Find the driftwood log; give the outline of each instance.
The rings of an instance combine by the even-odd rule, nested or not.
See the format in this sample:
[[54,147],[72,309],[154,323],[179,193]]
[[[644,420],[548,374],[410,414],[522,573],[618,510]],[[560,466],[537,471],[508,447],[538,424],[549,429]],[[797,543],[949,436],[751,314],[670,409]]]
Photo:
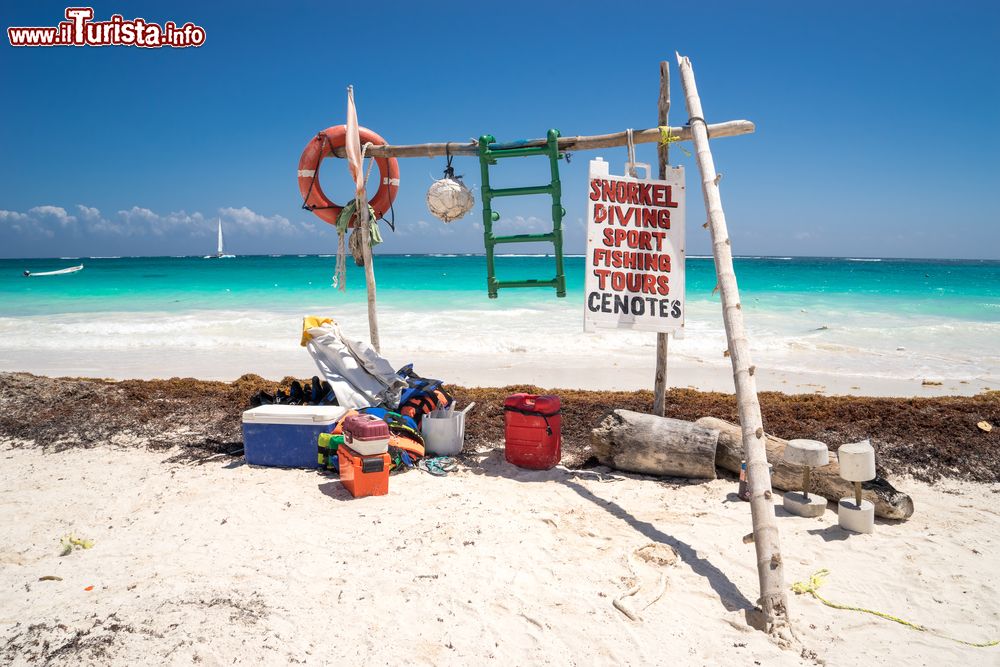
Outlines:
[[609,413],[591,433],[591,447],[600,463],[619,470],[649,474],[709,479],[716,479],[715,465],[718,431],[689,422],[619,409]]
[[[908,519],[914,512],[913,501],[908,495],[897,490],[884,478],[879,477],[863,484],[862,498],[874,503],[876,516],[888,519]],[[704,417],[694,423],[719,432],[716,465],[738,475],[743,456],[742,433],[739,426],[717,418]],[[772,483],[775,488],[783,490],[801,490],[803,467],[784,462],[783,455],[787,441],[767,434],[766,439],[767,461],[773,465]],[[836,452],[830,451],[830,464],[812,470],[812,492],[834,502],[844,497],[853,497],[853,486],[851,482],[842,479],[839,474],[839,464]]]

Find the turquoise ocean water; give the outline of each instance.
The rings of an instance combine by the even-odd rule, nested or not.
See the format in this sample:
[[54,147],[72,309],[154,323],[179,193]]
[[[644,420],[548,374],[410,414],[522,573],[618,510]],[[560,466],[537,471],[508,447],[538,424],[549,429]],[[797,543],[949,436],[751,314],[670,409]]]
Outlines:
[[[232,377],[251,371],[275,375],[307,370],[296,342],[303,314],[333,315],[357,338],[367,337],[365,274],[349,260],[346,293],[331,288],[334,256],[242,256],[221,260],[196,257],[0,259],[0,370],[29,370],[46,373],[122,376],[193,374],[202,377]],[[967,261],[830,258],[746,257],[735,263],[754,360],[759,366],[786,372],[839,375],[850,388],[872,378],[901,379],[940,378],[953,381],[948,388],[980,388],[1000,386],[1000,261]],[[558,300],[551,289],[502,290],[498,300],[487,299],[483,255],[377,255],[376,264],[380,326],[393,360],[436,359],[458,365],[475,358],[491,368],[533,369],[542,375],[523,375],[542,384],[547,368],[560,370],[561,358],[605,368],[631,369],[644,378],[656,337],[638,332],[583,334],[583,256],[566,257],[568,297]],[[671,345],[671,359],[696,369],[713,365],[725,380],[724,335],[711,258],[688,257],[685,336]],[[497,258],[500,278],[551,277],[553,257],[520,255]],[[24,278],[21,271],[48,271],[83,263],[86,269],[70,275]],[[488,368],[481,375],[459,378],[466,383],[492,383]],[[521,380],[514,369],[506,378]]]
[[[332,290],[333,256],[250,256],[219,260],[196,257],[0,259],[0,317],[20,317],[45,314],[153,311],[279,309],[364,302],[364,273],[350,262],[346,293]],[[967,261],[836,258],[737,258],[736,267],[741,292],[761,309],[829,308],[854,314],[926,315],[963,321],[1000,322],[1000,261]],[[447,308],[464,309],[530,307],[556,300],[551,290],[506,290],[497,301],[486,299],[484,256],[428,256],[384,255],[375,257],[379,300],[384,306],[418,310]],[[715,281],[711,258],[689,258],[687,264],[687,300],[709,302]],[[552,275],[553,258],[542,256],[508,256],[497,259],[503,277],[546,277]],[[568,303],[582,304],[584,258],[567,256]],[[22,270],[47,271],[83,263],[86,269],[71,275],[23,278]]]

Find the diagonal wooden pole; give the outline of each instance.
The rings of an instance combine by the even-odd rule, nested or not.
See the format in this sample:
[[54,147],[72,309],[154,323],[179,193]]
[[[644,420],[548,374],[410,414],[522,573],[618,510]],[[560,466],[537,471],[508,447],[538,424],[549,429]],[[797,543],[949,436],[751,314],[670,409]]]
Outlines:
[[[656,367],[654,383],[654,401],[653,414],[664,417],[666,409],[668,337],[667,332],[658,332],[657,336],[656,357]],[[668,61],[660,61],[660,86],[658,102],[658,127],[667,127],[670,102],[669,65]],[[668,143],[661,140],[658,144],[658,171],[660,180],[666,180],[667,166],[669,162]]]
[[716,171],[709,145],[709,137],[690,59],[677,53],[677,57],[702,184],[702,188],[711,236],[728,346],[732,365],[748,476],[753,530],[760,590],[760,603],[771,633],[784,635],[792,632],[789,623],[778,531],[775,519],[762,418],[754,377],[755,368],[751,363],[729,237],[718,184],[720,177]]
[[356,210],[358,214],[358,222],[361,234],[367,291],[368,311],[368,316],[371,344],[376,352],[380,354],[380,342],[376,304],[376,284],[374,272],[370,233],[370,213],[368,209],[368,203],[365,191],[362,188],[362,192],[356,203]]
[[380,353],[380,343],[376,303],[376,287],[371,246],[370,229],[370,219],[364,169],[364,153],[359,141],[353,142],[351,132],[351,127],[357,127],[357,121],[353,95],[353,86],[348,86],[348,141],[352,141],[352,158],[358,162],[351,167],[357,172],[352,172],[356,185],[355,207],[357,223],[360,227],[354,233],[361,232],[362,252],[364,262],[367,291],[368,318],[371,344],[375,351]]

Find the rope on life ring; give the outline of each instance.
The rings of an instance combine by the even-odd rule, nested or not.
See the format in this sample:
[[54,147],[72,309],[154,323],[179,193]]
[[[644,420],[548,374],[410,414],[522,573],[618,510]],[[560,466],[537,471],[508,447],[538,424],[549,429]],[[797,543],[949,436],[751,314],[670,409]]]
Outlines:
[[[323,160],[337,149],[346,146],[346,125],[328,127],[311,139],[301,154],[297,173],[300,192],[303,198],[302,208],[310,211],[329,224],[335,225],[343,206],[332,201],[323,191],[319,181],[320,166]],[[399,170],[397,158],[374,158],[380,172],[380,183],[378,191],[368,202],[374,210],[377,218],[382,217],[390,208],[397,194],[399,185]],[[363,127],[359,127],[359,136],[362,144],[383,145],[387,143],[378,133]],[[355,221],[351,220],[350,226],[355,227]]]

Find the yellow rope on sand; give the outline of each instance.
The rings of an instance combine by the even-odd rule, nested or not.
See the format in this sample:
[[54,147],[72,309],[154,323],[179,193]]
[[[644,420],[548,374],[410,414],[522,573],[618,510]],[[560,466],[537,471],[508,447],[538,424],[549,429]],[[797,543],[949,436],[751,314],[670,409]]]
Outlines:
[[821,596],[817,591],[830,571],[826,569],[822,569],[810,576],[809,582],[796,582],[792,584],[792,590],[797,594],[810,594],[827,606],[837,609],[867,613],[895,622],[918,631],[925,632],[932,635],[972,647],[983,648],[1000,645],[1000,639],[982,643],[975,643],[955,638],[918,624],[910,622],[887,613],[865,608],[835,603]]

